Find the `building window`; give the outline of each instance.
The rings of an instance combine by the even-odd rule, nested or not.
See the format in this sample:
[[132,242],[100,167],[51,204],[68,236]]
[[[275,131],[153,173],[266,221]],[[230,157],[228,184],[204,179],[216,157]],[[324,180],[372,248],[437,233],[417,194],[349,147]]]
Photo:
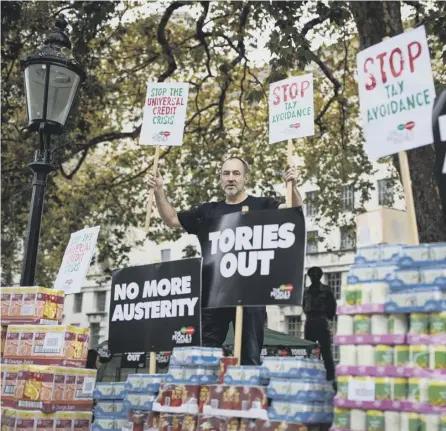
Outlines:
[[317,198],[317,191],[306,192],[306,201],[305,199],[306,207],[306,215],[309,217],[316,216],[317,214],[317,207],[315,203],[315,202]]
[[288,334],[297,338],[302,338],[302,320],[300,315],[296,315],[298,316],[287,316],[286,318],[286,322],[287,332]]
[[350,228],[345,228],[345,227],[340,229],[341,236],[340,247],[343,251],[344,250],[354,249],[356,245],[355,230]]
[[342,186],[341,198],[343,205],[343,209],[347,211],[348,210],[353,210],[355,202],[354,201],[354,190],[353,186]]
[[74,296],[73,311],[74,313],[78,313],[82,312],[83,294],[84,293],[75,293]]
[[106,296],[107,292],[103,291],[99,292],[97,292],[95,293],[96,303],[96,311],[100,311],[101,312],[105,311],[106,307]]
[[342,276],[342,272],[332,272],[326,274],[327,276],[327,283],[334,293],[336,299],[340,299],[341,295]]
[[95,348],[98,346],[99,342],[100,334],[99,336],[100,331],[100,327],[99,323],[91,323],[90,326],[90,346],[91,348]]
[[162,250],[161,251],[161,261],[163,262],[170,261],[171,259],[171,249],[164,249]]
[[318,252],[318,231],[308,231],[307,234],[307,246],[306,250],[307,254],[313,254]]
[[389,179],[381,179],[383,180],[378,180],[378,204],[381,206],[385,206],[389,207],[393,205],[394,200],[393,185],[391,180]]

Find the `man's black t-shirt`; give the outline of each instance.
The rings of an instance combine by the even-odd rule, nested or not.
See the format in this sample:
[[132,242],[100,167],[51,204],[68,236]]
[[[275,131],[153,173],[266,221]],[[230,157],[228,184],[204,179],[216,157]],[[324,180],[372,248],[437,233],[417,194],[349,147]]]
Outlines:
[[[278,209],[280,204],[277,200],[267,197],[260,197],[248,196],[245,200],[237,204],[228,204],[224,201],[204,203],[188,211],[178,212],[178,218],[182,226],[187,233],[197,235],[201,246],[206,237],[202,237],[199,233],[201,225],[211,219],[217,218],[230,213],[239,212],[245,207],[249,211],[253,211],[273,209]],[[202,303],[207,304],[208,291],[209,287],[205,281],[208,278],[204,276],[202,290]]]
[[178,218],[182,226],[186,231],[187,233],[197,235],[201,224],[207,220],[217,218],[230,213],[239,212],[245,207],[250,211],[273,209],[279,208],[280,203],[275,199],[267,197],[260,197],[248,196],[245,200],[237,204],[228,204],[224,201],[204,203],[188,211],[178,212]]

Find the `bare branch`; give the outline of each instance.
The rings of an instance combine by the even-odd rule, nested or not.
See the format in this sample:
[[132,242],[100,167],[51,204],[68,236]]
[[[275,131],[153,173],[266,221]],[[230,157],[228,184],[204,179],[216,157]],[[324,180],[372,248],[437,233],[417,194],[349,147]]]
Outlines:
[[164,54],[167,58],[168,66],[167,70],[158,78],[158,82],[163,82],[175,72],[177,65],[173,54],[170,46],[167,40],[165,33],[166,27],[174,11],[178,9],[183,6],[187,5],[188,3],[184,1],[176,1],[171,3],[164,13],[159,24],[157,32],[157,42],[161,45]]

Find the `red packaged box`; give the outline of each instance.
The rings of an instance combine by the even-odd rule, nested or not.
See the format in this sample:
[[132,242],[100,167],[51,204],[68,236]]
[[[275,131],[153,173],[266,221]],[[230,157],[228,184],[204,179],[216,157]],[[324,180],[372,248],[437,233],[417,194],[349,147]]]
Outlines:
[[197,425],[197,416],[193,415],[184,415],[182,420],[181,427],[181,431],[196,431]]
[[238,359],[235,357],[225,357],[220,359],[219,381],[220,384],[223,384],[223,379],[225,374],[228,367],[229,366],[237,366],[238,364]]
[[[231,431],[241,431],[240,424],[240,420],[236,418],[230,418],[211,416],[200,416],[197,431],[218,431],[222,430]],[[248,428],[245,429],[248,430]]]
[[199,405],[198,402],[200,394],[200,385],[169,384],[164,384],[160,386],[159,394],[154,403],[154,410],[167,413],[190,414],[198,414]]
[[159,418],[158,431],[181,431],[181,427],[182,423],[183,415],[174,414],[168,413],[161,413]]
[[266,392],[264,387],[260,386],[246,386],[248,387],[243,387],[241,409],[244,410],[252,410],[250,409],[259,410],[268,410],[268,402]]

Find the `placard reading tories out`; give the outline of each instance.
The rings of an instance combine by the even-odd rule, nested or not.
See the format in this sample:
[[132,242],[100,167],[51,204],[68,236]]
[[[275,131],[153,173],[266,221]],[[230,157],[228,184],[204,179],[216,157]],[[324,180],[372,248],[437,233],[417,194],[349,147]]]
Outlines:
[[418,28],[396,36],[368,48],[358,53],[357,58],[359,94],[360,100],[360,110],[363,124],[366,143],[366,150],[371,159],[374,159],[433,143],[432,122],[432,112],[435,96],[435,91],[425,27]]
[[265,305],[301,305],[303,289],[305,245],[306,239],[304,215],[301,208],[232,213],[216,219],[212,219],[202,225],[199,232],[203,258],[203,307],[208,308],[215,308],[242,305],[248,306]]
[[201,259],[194,258],[126,268],[117,271],[113,274],[110,306],[109,335],[109,347],[112,352],[117,353],[138,352],[169,351],[178,346],[188,346],[199,345],[201,341]]

